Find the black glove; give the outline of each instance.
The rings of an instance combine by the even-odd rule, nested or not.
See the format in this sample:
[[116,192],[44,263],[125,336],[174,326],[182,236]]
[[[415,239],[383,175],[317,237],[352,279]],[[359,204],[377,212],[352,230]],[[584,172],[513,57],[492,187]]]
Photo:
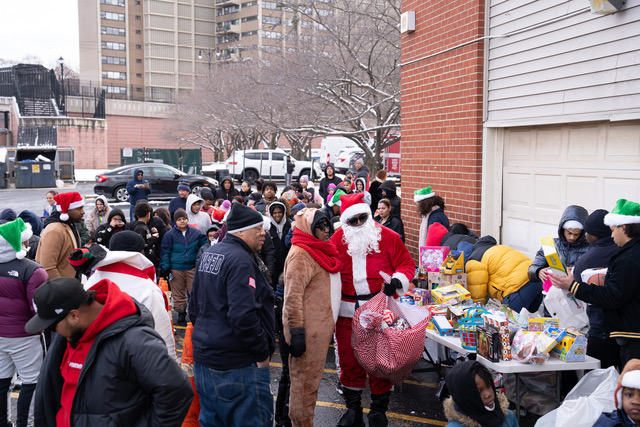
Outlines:
[[291,336],[290,350],[290,354],[294,357],[301,357],[306,350],[305,333],[298,333]]
[[384,294],[388,296],[392,296],[396,293],[397,289],[402,289],[402,284],[400,280],[396,278],[392,278],[389,284],[385,283],[384,290]]
[[171,270],[163,270],[163,275],[164,279],[168,282],[170,282],[171,274]]

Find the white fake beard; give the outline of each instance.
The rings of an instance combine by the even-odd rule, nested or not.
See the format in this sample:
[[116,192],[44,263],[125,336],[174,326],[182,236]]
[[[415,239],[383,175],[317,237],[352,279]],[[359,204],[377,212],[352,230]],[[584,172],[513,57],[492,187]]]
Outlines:
[[341,225],[344,232],[343,242],[348,246],[347,253],[353,257],[362,257],[374,252],[380,252],[379,247],[379,242],[381,239],[381,228],[377,227],[375,221],[370,217],[363,225],[356,227],[345,224]]

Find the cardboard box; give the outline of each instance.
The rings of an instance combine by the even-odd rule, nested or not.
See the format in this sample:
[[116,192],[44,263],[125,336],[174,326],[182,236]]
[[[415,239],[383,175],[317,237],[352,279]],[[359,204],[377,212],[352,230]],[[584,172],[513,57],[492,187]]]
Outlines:
[[476,350],[477,354],[493,362],[498,362],[501,354],[501,348],[500,335],[497,329],[492,325],[486,324],[483,326],[476,326],[477,345]]
[[482,314],[482,317],[485,322],[485,324],[495,328],[498,333],[498,338],[500,342],[500,352],[498,356],[501,360],[507,361],[511,360],[511,339],[508,320],[499,315],[493,314]]
[[454,329],[450,323],[445,316],[438,315],[433,317],[433,323],[436,329],[440,334],[442,336],[452,336],[454,332]]
[[452,250],[446,257],[441,267],[440,268],[440,272],[444,274],[459,274],[465,272],[464,267],[464,254],[462,251]]
[[450,250],[449,246],[421,246],[419,250],[420,254],[419,263],[419,267],[421,271],[434,272],[439,272],[442,265]]
[[567,272],[566,268],[560,256],[552,236],[547,236],[541,239],[542,243],[542,249],[545,257],[550,268],[561,271],[566,277]]
[[553,324],[554,326],[559,327],[559,319],[555,318],[548,318],[528,318],[528,331],[533,332],[542,332],[546,324]]
[[472,299],[471,298],[469,291],[462,286],[458,284],[451,285],[442,287],[435,289],[431,292],[431,296],[434,303],[441,304],[446,303],[450,305],[458,305],[464,301]]
[[566,362],[579,362],[585,360],[586,350],[586,340],[585,336],[577,332],[568,332],[551,351],[551,356]]
[[451,285],[455,284],[459,284],[466,288],[467,286],[467,277],[466,273],[452,274],[445,274],[438,272],[428,272],[427,278],[428,288],[430,290],[436,289],[439,287]]

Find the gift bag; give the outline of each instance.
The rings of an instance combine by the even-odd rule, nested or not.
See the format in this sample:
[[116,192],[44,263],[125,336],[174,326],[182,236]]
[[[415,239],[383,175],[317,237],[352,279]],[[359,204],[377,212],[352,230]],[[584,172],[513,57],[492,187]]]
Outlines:
[[554,286],[552,286],[544,299],[544,304],[551,316],[559,319],[559,326],[564,329],[572,327],[584,334],[588,330],[589,322],[586,312],[586,303],[576,299],[573,295]]
[[[409,375],[414,365],[422,357],[426,335],[426,327],[431,317],[430,311],[415,305],[397,303],[392,297],[388,297],[380,292],[356,310],[353,318],[352,331],[352,346],[358,362],[372,375],[398,384]],[[391,328],[382,328],[384,309],[389,309],[397,316],[403,317],[412,328],[400,330]]]

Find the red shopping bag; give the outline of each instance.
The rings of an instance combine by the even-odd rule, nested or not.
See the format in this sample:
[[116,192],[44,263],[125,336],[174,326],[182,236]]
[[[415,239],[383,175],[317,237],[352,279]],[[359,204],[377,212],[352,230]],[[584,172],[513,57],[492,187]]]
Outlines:
[[[398,303],[391,297],[388,297],[381,292],[356,310],[353,318],[352,331],[352,345],[356,357],[361,365],[371,374],[379,378],[388,380],[398,384],[408,377],[414,365],[422,356],[426,334],[426,327],[431,318],[431,313],[422,307]],[[403,317],[412,325],[410,329],[398,330],[391,328],[382,329],[383,313],[384,309],[389,309],[397,315]]]

